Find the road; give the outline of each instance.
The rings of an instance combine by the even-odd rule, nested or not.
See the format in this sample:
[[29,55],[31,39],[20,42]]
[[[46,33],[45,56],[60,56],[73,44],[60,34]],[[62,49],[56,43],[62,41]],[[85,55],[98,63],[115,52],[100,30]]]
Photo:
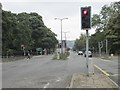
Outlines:
[[118,84],[118,78],[119,80],[118,75],[118,68],[119,70],[118,65],[119,67],[118,63],[118,59],[116,58],[117,59],[107,60],[103,59],[93,58],[94,65],[98,67],[96,68],[100,68],[102,72],[110,78],[117,84]]
[[[81,73],[86,73],[86,62],[85,57],[81,56],[82,55],[78,55],[74,52],[71,52],[71,53],[67,60],[52,60],[53,56],[54,55],[40,56],[35,56],[33,57],[29,60],[25,59],[17,61],[11,62],[3,63],[2,68],[2,87],[5,88],[57,88],[65,88],[69,86],[71,79],[71,78],[74,73],[78,73],[83,74]],[[99,60],[101,59],[92,58],[94,62],[94,64],[98,66],[103,69],[106,68],[106,71],[108,68],[109,72],[116,73],[117,73],[117,70],[116,63],[109,61],[110,62]],[[109,67],[114,69],[111,69],[109,70]],[[105,66],[107,62],[107,66],[105,67]],[[117,80],[115,78],[113,79]],[[113,76],[115,77],[117,76]],[[109,66],[110,65],[112,66]]]
[[[2,63],[0,61],[0,89],[2,89]],[[0,57],[0,59],[1,59],[1,58]]]

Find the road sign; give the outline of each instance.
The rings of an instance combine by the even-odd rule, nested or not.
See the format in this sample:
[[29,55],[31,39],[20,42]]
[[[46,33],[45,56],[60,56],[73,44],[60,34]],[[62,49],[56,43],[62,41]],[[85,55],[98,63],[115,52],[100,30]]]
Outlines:
[[36,50],[37,52],[42,51],[42,48],[36,48]]

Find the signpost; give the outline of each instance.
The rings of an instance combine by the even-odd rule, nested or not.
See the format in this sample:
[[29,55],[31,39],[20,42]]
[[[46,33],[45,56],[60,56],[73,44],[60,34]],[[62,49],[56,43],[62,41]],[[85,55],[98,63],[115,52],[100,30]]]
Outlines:
[[36,51],[38,55],[38,52],[42,52],[42,48],[36,48]]
[[[93,68],[93,66],[92,60],[89,60],[88,55],[89,46],[88,48],[89,45],[88,40],[88,30],[91,29],[91,7],[90,6],[88,7],[81,7],[81,28],[82,30],[86,30],[86,63],[87,71],[87,75],[90,76],[90,70],[93,74],[94,73]],[[91,63],[92,65],[90,65]],[[90,68],[90,66],[91,66],[91,67]],[[91,69],[92,69],[92,70],[91,71]]]

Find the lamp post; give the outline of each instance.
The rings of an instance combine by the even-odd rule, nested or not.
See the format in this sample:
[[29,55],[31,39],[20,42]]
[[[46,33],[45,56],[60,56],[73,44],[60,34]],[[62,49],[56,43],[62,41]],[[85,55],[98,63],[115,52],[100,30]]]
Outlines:
[[62,21],[65,19],[69,19],[67,18],[55,18],[55,20],[60,20],[61,22],[61,53],[63,53],[63,48],[62,35]]
[[65,42],[66,44],[65,49],[67,46],[67,35],[66,34],[69,32],[62,32],[65,34]]

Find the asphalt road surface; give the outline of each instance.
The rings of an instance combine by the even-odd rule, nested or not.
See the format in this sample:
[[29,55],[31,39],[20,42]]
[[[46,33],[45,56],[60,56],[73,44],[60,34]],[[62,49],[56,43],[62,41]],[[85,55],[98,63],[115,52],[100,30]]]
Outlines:
[[[3,63],[2,68],[2,88],[65,88],[69,86],[71,79],[71,78],[74,73],[78,73],[83,74],[81,73],[86,73],[87,70],[86,65],[86,61],[85,57],[84,57],[80,55],[76,55],[78,54],[74,52],[70,52],[70,55],[67,60],[53,60],[52,61],[53,55],[40,56],[35,56],[30,59],[31,60],[27,59],[19,60],[20,61],[9,62]],[[90,58],[93,60],[94,64],[105,70],[109,71],[109,73],[114,73],[117,75],[112,78],[116,80],[118,79],[116,78],[118,73],[117,70],[118,67],[116,67],[117,61],[111,62],[113,61],[103,61],[99,59],[94,58]]]
[[[119,79],[118,81],[119,78],[118,77],[118,69],[120,69],[118,64],[119,62],[118,63],[118,58],[110,60],[101,59],[93,58],[94,65],[95,65],[101,69],[104,74],[106,75],[113,81],[117,84],[120,84],[118,83]],[[104,73],[104,72],[105,72],[106,73]]]

